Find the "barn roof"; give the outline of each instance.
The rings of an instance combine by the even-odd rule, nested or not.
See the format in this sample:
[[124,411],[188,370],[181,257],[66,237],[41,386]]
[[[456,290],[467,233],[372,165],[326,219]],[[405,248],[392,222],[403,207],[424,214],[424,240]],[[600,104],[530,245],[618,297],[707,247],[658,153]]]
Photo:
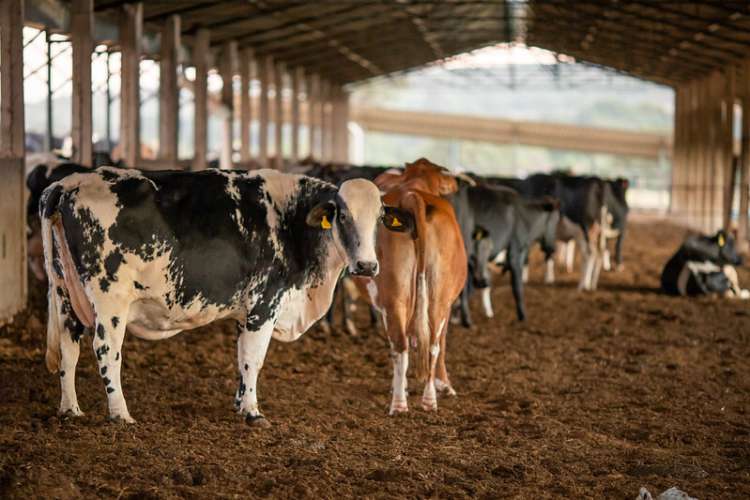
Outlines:
[[[745,59],[750,47],[750,2],[726,0],[672,1],[668,0],[403,0],[151,0],[143,2],[145,31],[156,35],[167,16],[180,14],[185,44],[201,28],[209,29],[214,47],[235,39],[240,47],[251,47],[257,55],[270,55],[289,67],[300,66],[308,72],[321,74],[333,83],[345,84],[416,67],[457,54],[501,42],[518,41],[575,57],[579,60],[613,68],[637,77],[672,85],[691,80]],[[94,0],[97,16],[116,25],[119,7],[132,0]],[[30,0],[30,4],[55,4],[62,0]]]

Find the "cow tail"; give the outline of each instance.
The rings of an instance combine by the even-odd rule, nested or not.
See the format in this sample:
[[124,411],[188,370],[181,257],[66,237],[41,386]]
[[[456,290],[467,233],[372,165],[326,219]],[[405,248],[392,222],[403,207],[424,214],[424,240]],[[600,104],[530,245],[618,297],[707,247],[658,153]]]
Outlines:
[[416,346],[414,353],[414,365],[417,378],[421,381],[427,380],[430,369],[430,346],[431,334],[429,320],[429,302],[426,271],[426,230],[427,226],[426,213],[426,205],[422,197],[415,193],[411,192],[403,198],[402,207],[412,212],[415,218],[416,238],[414,239],[416,259],[416,286],[415,309],[412,323],[415,334]]
[[57,220],[60,216],[58,210],[62,189],[59,185],[49,191],[45,191],[40,201],[40,212],[45,268],[48,279],[48,310],[47,343],[45,358],[46,365],[49,371],[54,373],[59,370],[61,358],[60,331],[61,324],[59,320],[61,312],[60,298],[56,292],[56,286],[57,276],[53,268],[54,254],[53,248],[54,240],[52,229],[53,220]]

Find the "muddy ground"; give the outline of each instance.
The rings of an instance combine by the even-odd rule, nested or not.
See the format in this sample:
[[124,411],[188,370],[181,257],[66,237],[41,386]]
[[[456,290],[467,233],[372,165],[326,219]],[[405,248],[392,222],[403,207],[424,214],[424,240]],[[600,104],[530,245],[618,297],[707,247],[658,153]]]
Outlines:
[[[137,425],[125,426],[105,422],[106,398],[91,349],[83,349],[78,371],[78,395],[85,417],[71,421],[57,419],[58,377],[47,372],[43,364],[45,315],[39,290],[33,291],[35,308],[0,330],[0,497],[294,497],[394,497],[634,498],[642,484],[656,493],[674,485],[699,498],[750,498],[750,303],[711,299],[678,299],[661,296],[657,291],[659,270],[686,232],[658,220],[634,224],[626,248],[626,271],[603,276],[600,292],[581,294],[574,289],[577,276],[563,275],[556,286],[541,285],[542,267],[534,264],[527,293],[529,321],[516,323],[507,277],[499,277],[493,296],[497,315],[493,321],[482,318],[478,301],[473,303],[477,325],[472,331],[453,326],[448,337],[448,366],[459,397],[440,400],[438,413],[426,413],[419,408],[420,389],[412,382],[411,413],[394,418],[387,416],[391,367],[385,340],[366,327],[359,339],[340,334],[326,336],[317,328],[293,344],[272,343],[260,381],[261,407],[273,425],[270,429],[250,428],[231,410],[235,386],[235,334],[232,324],[220,323],[153,344],[128,336],[124,351],[124,391]],[[360,309],[358,324],[367,325],[367,314]],[[740,279],[750,286],[750,272],[741,271]]]

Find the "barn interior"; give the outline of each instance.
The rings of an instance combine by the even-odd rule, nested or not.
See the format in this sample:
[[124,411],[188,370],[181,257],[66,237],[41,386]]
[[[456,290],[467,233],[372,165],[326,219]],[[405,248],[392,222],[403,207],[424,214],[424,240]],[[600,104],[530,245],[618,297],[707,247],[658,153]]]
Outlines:
[[[69,41],[72,55],[72,161],[90,166],[94,147],[91,124],[99,111],[92,105],[92,58],[119,53],[120,62],[117,134],[118,153],[126,166],[144,169],[168,168],[198,170],[208,168],[207,133],[209,111],[223,113],[229,138],[224,165],[242,169],[265,167],[282,169],[307,157],[322,162],[348,163],[351,85],[405,71],[498,43],[524,43],[675,89],[674,135],[667,147],[671,166],[669,224],[706,232],[724,228],[735,231],[739,249],[747,250],[750,177],[750,4],[743,1],[693,0],[687,2],[522,0],[342,0],[315,2],[300,0],[175,1],[83,0],[0,0],[0,232],[2,236],[0,322],[9,322],[28,307],[30,294],[26,255],[24,80],[32,70],[46,71],[50,62],[23,60],[23,27],[39,28],[49,44]],[[401,456],[401,444],[389,441],[388,454],[369,447],[370,460],[389,464],[373,469],[358,465],[351,470],[386,489],[359,489],[346,482],[346,466],[325,481],[344,481],[346,495],[397,494],[400,479],[410,485],[407,491],[422,495],[492,495],[500,484],[516,484],[508,491],[526,497],[534,491],[519,486],[528,482],[562,487],[545,491],[551,496],[619,494],[644,477],[663,487],[670,480],[691,484],[708,496],[735,496],[725,488],[732,478],[747,477],[750,461],[746,410],[750,388],[746,381],[729,389],[735,410],[726,428],[717,423],[725,408],[701,409],[709,422],[691,442],[689,418],[681,414],[675,434],[655,429],[661,412],[672,403],[690,413],[690,404],[671,401],[668,394],[689,399],[691,395],[676,387],[653,396],[662,410],[650,416],[652,431],[630,428],[623,435],[608,429],[586,429],[587,439],[563,431],[577,416],[561,410],[560,420],[542,416],[539,404],[513,390],[471,410],[475,422],[439,416],[429,419],[436,440],[443,423],[474,443],[473,454],[488,446],[514,446],[512,437],[500,442],[481,437],[494,425],[478,416],[492,410],[511,415],[507,425],[520,425],[536,444],[526,463],[513,465],[511,452],[497,455],[493,464],[455,458],[453,477],[430,477],[431,489],[419,489],[416,474],[431,475],[412,462],[449,463],[450,446],[441,443],[437,459],[422,448],[422,456]],[[707,317],[717,326],[699,339],[681,339],[675,321],[688,331],[695,314],[686,302],[670,313],[670,302],[657,301],[633,322],[665,330],[657,335],[668,347],[691,341],[700,347],[675,362],[654,347],[654,363],[681,366],[658,371],[667,378],[697,362],[701,351],[711,358],[712,367],[696,371],[712,380],[702,391],[721,390],[721,380],[734,382],[747,367],[747,335],[735,336],[749,313],[736,304],[725,310],[707,301]],[[391,422],[371,436],[349,437],[342,427],[367,425],[367,412],[384,412],[376,403],[345,402],[357,416],[342,424],[312,421],[327,436],[342,432],[344,442],[323,444],[319,435],[305,431],[297,438],[283,437],[298,428],[281,427],[258,442],[273,447],[284,439],[296,439],[297,457],[285,457],[286,464],[272,462],[271,468],[299,467],[311,481],[320,463],[320,446],[328,446],[343,461],[341,448],[399,431]],[[542,472],[530,464],[545,457],[541,440],[546,425],[559,439],[581,440],[581,448],[562,450],[568,460],[584,462],[583,454],[608,447],[622,448],[622,454],[583,471],[591,480],[580,489],[558,475],[581,472],[557,462]],[[220,462],[201,457],[213,437],[198,431],[194,440],[179,443],[196,448],[162,486],[182,485],[182,494],[201,494],[200,488],[225,475]],[[155,158],[142,157],[140,63],[149,59],[159,67],[159,148]],[[628,456],[628,440],[639,441],[637,453],[663,453],[658,447],[706,446],[715,430],[725,442],[711,463],[695,464],[686,454],[665,456],[657,467],[641,456]],[[584,298],[581,305],[611,311],[603,321],[617,331],[630,325],[614,313],[641,300],[614,284],[615,297]],[[367,359],[361,340],[348,339],[330,352],[316,344],[309,352],[335,358],[324,371],[335,378],[334,391],[344,391],[351,372],[335,367],[350,358],[340,352],[348,347]],[[335,490],[271,479],[255,470],[263,494],[329,495]],[[192,158],[179,157],[181,93],[187,87],[193,96]],[[650,341],[646,335],[627,341],[629,360],[619,384],[637,383],[641,344]],[[105,479],[69,489],[67,476],[61,496],[96,492],[119,493],[107,483],[117,472],[99,470]],[[525,346],[554,356],[539,324],[522,330]],[[595,351],[599,363],[617,356],[612,332],[600,332],[609,346],[601,352],[584,341],[577,356]],[[177,341],[165,351],[147,350],[138,363],[146,366],[163,354],[189,363],[179,351],[187,342]],[[656,233],[646,226],[636,231],[644,247],[660,240],[677,242],[676,229]],[[0,460],[0,492],[10,487],[20,464]],[[72,432],[81,443],[96,433],[69,430],[42,419],[45,435]],[[207,84],[212,73],[224,81],[220,102],[211,102]],[[653,150],[665,146],[605,136],[600,141]],[[419,124],[400,122],[407,134],[423,127],[449,128],[451,122]],[[557,365],[548,359],[526,359],[518,347],[519,367],[537,362],[551,370]],[[128,453],[142,453],[136,431],[126,431]],[[37,486],[49,487],[60,475],[48,466]],[[606,468],[627,455],[630,475]],[[190,417],[184,400],[171,401],[173,414]],[[540,292],[532,301],[541,307],[548,298],[559,308],[566,305]],[[203,394],[228,391],[221,383],[199,387]],[[621,412],[639,399],[631,397],[611,403]],[[574,399],[589,386],[570,384],[568,396]],[[228,342],[220,339],[209,346],[231,352]],[[291,372],[294,358],[286,354],[280,365]],[[485,335],[478,342],[494,352],[499,350]],[[243,483],[235,480],[225,494],[238,494]],[[707,346],[713,341],[727,346],[718,355]],[[316,376],[306,357],[300,373]],[[289,419],[305,408],[279,409]],[[575,362],[573,367],[593,379],[599,372],[590,372]],[[260,133],[255,145],[249,130],[255,122]],[[421,421],[411,414],[406,427],[413,430]],[[395,470],[405,461],[414,466],[409,473]],[[146,427],[158,421],[158,410],[147,417]],[[476,347],[459,355],[469,363]],[[598,477],[613,489],[595,489]],[[156,375],[140,375],[144,381],[156,383]],[[487,484],[473,474],[494,476]],[[213,370],[222,364],[207,354]],[[335,418],[327,409],[307,408]],[[5,437],[22,455],[24,447]],[[5,394],[12,400],[16,392],[6,386]],[[249,91],[254,84],[260,89],[256,98]],[[299,399],[315,397],[300,389]],[[439,481],[460,486],[441,489]],[[566,330],[581,324],[569,319]],[[40,451],[25,454],[29,463]],[[233,461],[231,473],[243,473]],[[415,450],[412,439],[402,449]],[[128,493],[147,494],[146,487]],[[302,382],[295,374],[287,383]],[[433,438],[414,430],[423,440]]]

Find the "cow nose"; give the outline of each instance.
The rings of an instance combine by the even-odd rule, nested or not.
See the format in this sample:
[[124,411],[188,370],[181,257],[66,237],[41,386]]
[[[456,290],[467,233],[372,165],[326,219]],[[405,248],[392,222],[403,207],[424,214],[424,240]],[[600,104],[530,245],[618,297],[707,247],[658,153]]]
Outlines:
[[377,275],[378,271],[378,261],[357,261],[355,267],[353,274],[363,276],[369,276],[371,277]]

